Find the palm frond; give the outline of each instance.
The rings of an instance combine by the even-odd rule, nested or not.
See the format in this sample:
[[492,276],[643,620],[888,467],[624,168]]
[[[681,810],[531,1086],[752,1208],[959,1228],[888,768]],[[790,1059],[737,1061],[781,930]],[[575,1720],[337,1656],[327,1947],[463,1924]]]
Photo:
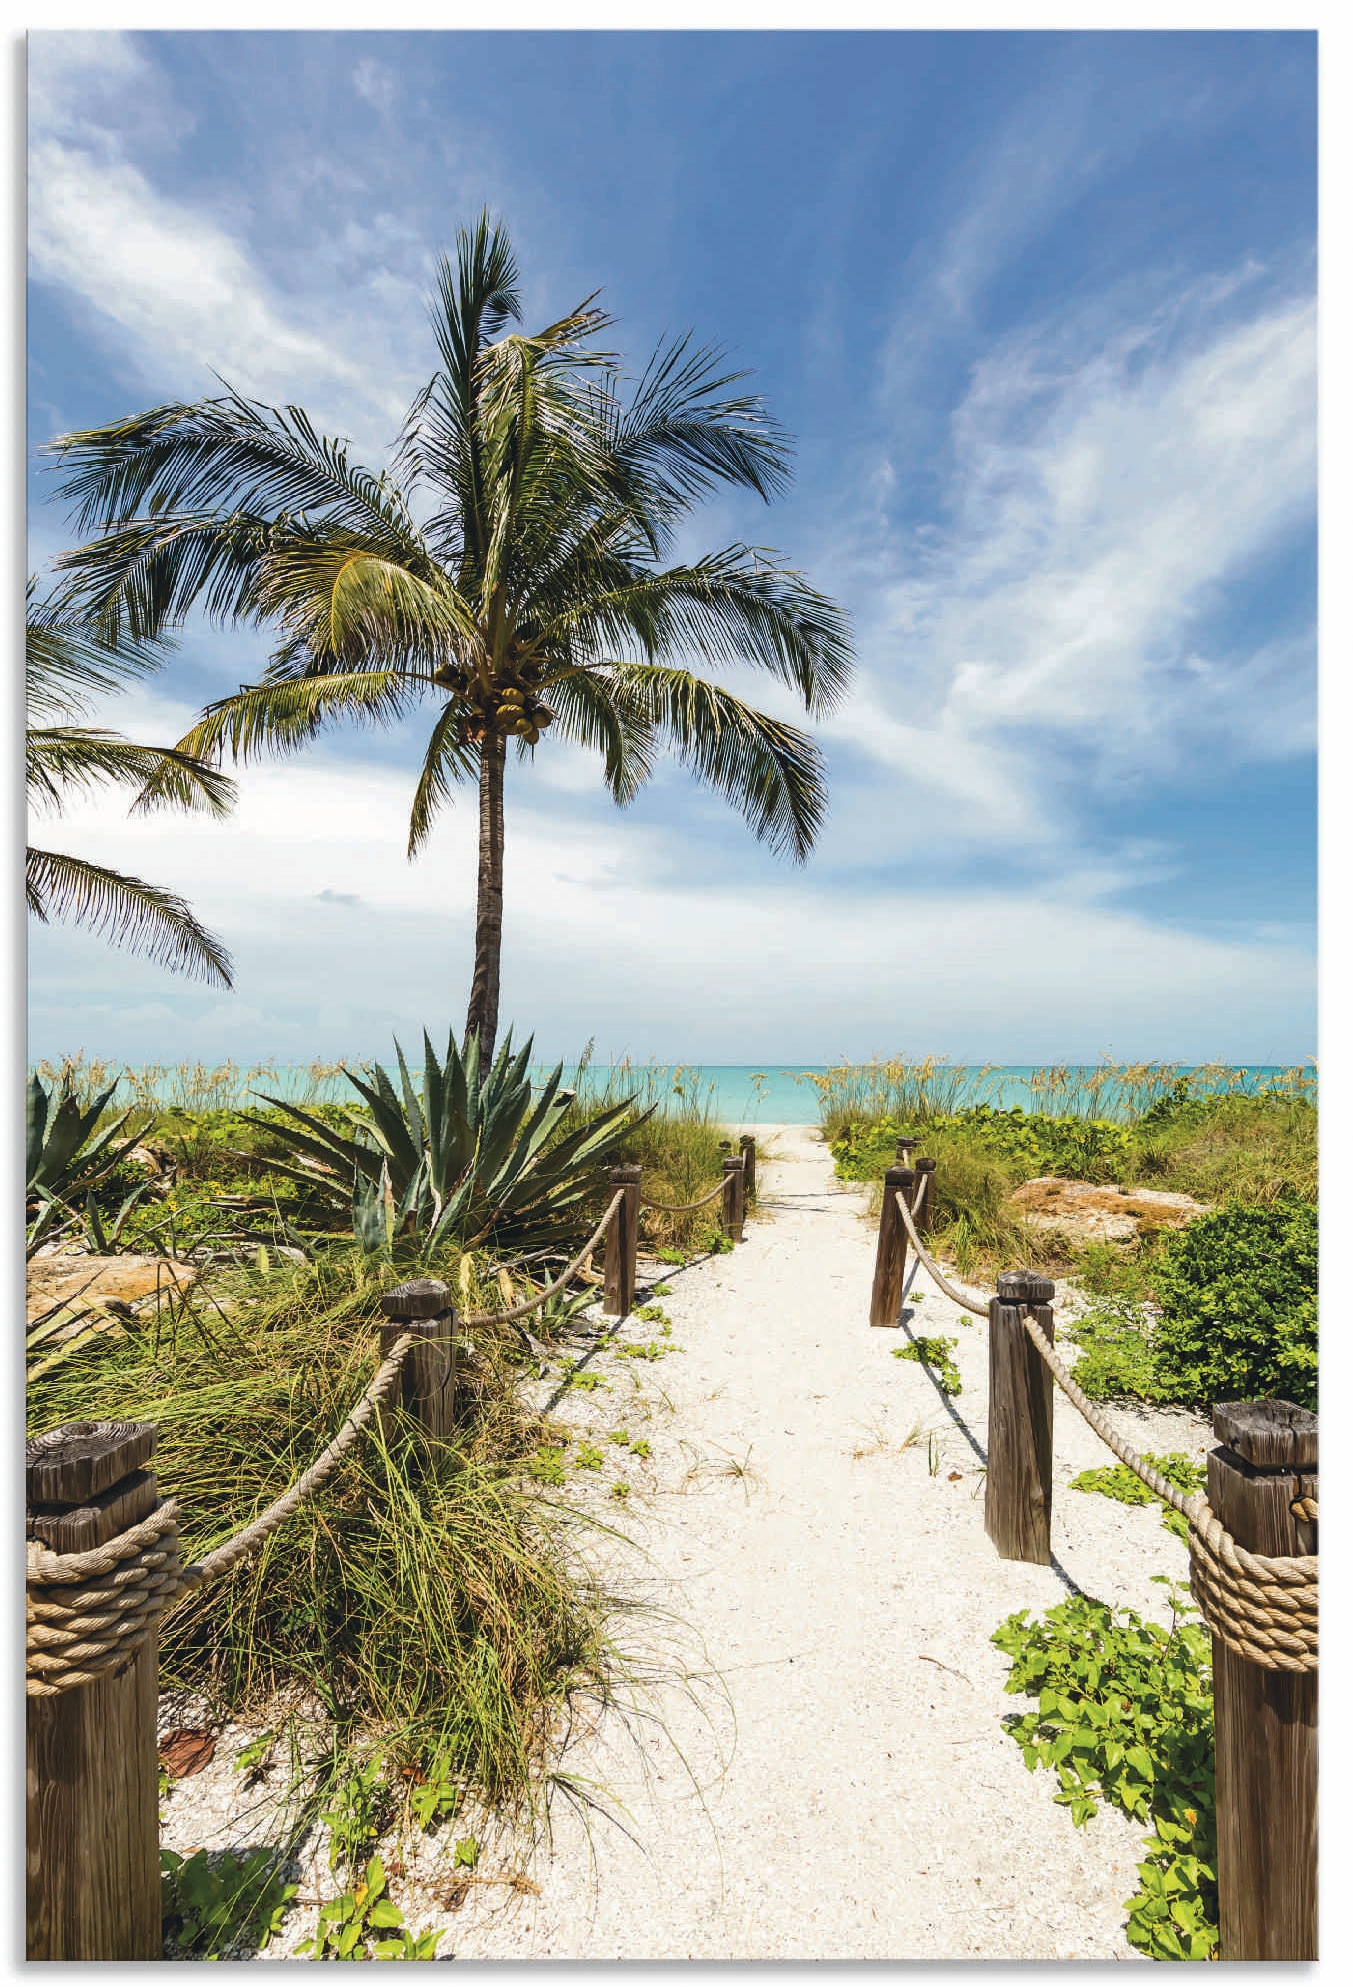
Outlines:
[[552,676],[547,687],[550,704],[556,714],[558,734],[603,755],[604,775],[608,791],[619,806],[628,805],[652,774],[654,733],[650,700],[618,679],[615,671],[599,672],[577,667]]
[[411,806],[407,853],[410,858],[417,854],[431,830],[436,814],[449,798],[452,784],[471,779],[478,774],[479,750],[459,744],[457,735],[461,707],[449,702],[433,726]]
[[228,749],[237,762],[267,753],[281,756],[306,744],[333,718],[342,716],[383,725],[402,717],[420,686],[395,669],[322,674],[243,687],[231,696],[209,704],[176,749],[197,759],[215,757]]
[[127,680],[148,674],[160,667],[171,645],[167,640],[111,648],[102,643],[59,592],[44,599],[37,598],[37,581],[30,575],[26,592],[25,689],[28,722],[59,716],[70,717],[85,714],[96,697],[120,689]]
[[55,915],[100,932],[111,942],[143,954],[174,970],[226,988],[232,985],[231,958],[224,945],[195,918],[186,902],[175,893],[84,859],[28,847],[26,854],[26,892],[28,907],[43,923]]
[[479,648],[479,630],[474,612],[440,571],[428,569],[420,557],[414,570],[400,557],[346,531],[318,534],[280,530],[260,564],[257,593],[259,614],[280,626],[293,654],[306,653],[314,670],[344,664],[348,669],[391,667],[428,671],[446,658]]
[[218,770],[176,750],[134,744],[111,732],[75,727],[30,728],[26,735],[26,776],[28,788],[48,804],[59,810],[66,790],[111,782],[139,790],[132,812],[144,812],[161,805],[209,812],[220,818],[229,812],[235,797],[234,782]]
[[653,662],[685,650],[717,664],[745,663],[768,673],[797,690],[810,714],[822,715],[835,708],[849,683],[852,661],[848,619],[842,609],[764,551],[737,544],[691,565],[643,572],[590,596],[579,592],[552,617],[542,616],[546,638],[568,637],[600,654],[629,647]]
[[775,854],[788,853],[799,863],[807,859],[827,812],[826,766],[813,740],[803,732],[759,712],[727,692],[688,671],[659,665],[619,664],[609,672],[612,681],[641,701],[656,732],[668,738],[682,763],[730,802]]
[[722,371],[724,352],[710,345],[692,350],[689,332],[656,347],[617,426],[613,441],[614,454],[637,493],[673,500],[682,511],[721,481],[751,488],[768,502],[789,486],[791,450],[787,434],[770,416],[758,394],[724,395],[722,390],[749,376],[745,371]]

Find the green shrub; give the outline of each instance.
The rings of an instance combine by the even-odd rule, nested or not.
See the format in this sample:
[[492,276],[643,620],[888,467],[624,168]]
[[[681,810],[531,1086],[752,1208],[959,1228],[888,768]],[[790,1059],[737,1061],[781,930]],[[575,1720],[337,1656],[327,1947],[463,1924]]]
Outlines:
[[1088,1397],[1097,1401],[1129,1397],[1153,1402],[1163,1397],[1158,1392],[1152,1347],[1153,1321],[1139,1305],[1108,1299],[1093,1304],[1083,1315],[1066,1326],[1066,1337],[1082,1349],[1073,1373],[1077,1383]]
[[1018,1107],[1005,1111],[981,1104],[956,1113],[932,1116],[923,1123],[904,1124],[890,1119],[848,1122],[831,1142],[839,1177],[855,1179],[877,1178],[893,1163],[897,1140],[903,1136],[923,1137],[927,1153],[938,1157],[943,1133],[962,1133],[965,1142],[977,1139],[985,1150],[1013,1163],[1018,1182],[1029,1177],[1056,1175],[1099,1180],[1117,1179],[1132,1168],[1135,1148],[1131,1129],[1113,1122],[1024,1112]]
[[1151,1344],[1158,1399],[1191,1404],[1274,1395],[1314,1410],[1317,1390],[1317,1211],[1308,1203],[1292,1199],[1268,1207],[1235,1205],[1202,1218],[1166,1240],[1155,1279],[1160,1312]]
[[1156,1959],[1205,1960],[1216,1956],[1217,1928],[1213,1709],[1209,1635],[1203,1628],[1178,1618],[1188,1601],[1167,1581],[1176,1615],[1171,1631],[1078,1594],[1030,1624],[1025,1609],[1009,1617],[990,1639],[1013,1663],[1005,1689],[1037,1694],[1038,1708],[1003,1721],[1030,1769],[1053,1768],[1061,1784],[1055,1798],[1081,1827],[1093,1817],[1102,1798],[1135,1820],[1155,1824],[1138,1871],[1139,1889],[1126,1903],[1128,1943]]

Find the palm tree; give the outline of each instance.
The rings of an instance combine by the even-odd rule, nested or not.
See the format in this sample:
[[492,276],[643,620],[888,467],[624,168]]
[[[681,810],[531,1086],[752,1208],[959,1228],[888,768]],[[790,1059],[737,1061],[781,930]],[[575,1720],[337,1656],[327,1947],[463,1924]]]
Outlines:
[[[160,657],[145,643],[104,648],[54,600],[35,602],[36,583],[29,579],[26,639],[26,786],[32,804],[58,813],[70,791],[107,782],[138,790],[133,813],[161,804],[225,814],[233,801],[234,784],[218,770],[178,750],[141,746],[110,732],[68,722],[87,713],[91,696],[119,688],[121,680],[159,667]],[[27,846],[26,889],[28,908],[44,923],[54,914],[105,932],[115,942],[146,952],[168,967],[228,988],[231,984],[230,955],[175,893],[82,858]]]
[[466,1027],[491,1059],[498,1019],[507,740],[529,759],[546,729],[601,752],[609,793],[623,807],[647,780],[661,744],[734,805],[771,849],[805,860],[826,812],[824,766],[812,739],[685,666],[749,664],[788,686],[810,715],[830,711],[848,683],[852,653],[844,613],[770,552],[738,544],[694,561],[664,564],[685,513],[720,482],[752,489],[767,501],[787,482],[788,444],[755,395],[729,392],[745,375],[723,371],[720,353],[680,338],[661,345],[626,395],[615,356],[594,342],[610,323],[592,298],[533,336],[521,335],[518,272],[508,236],[485,215],[457,237],[457,264],[441,261],[431,318],[440,364],[408,412],[390,473],[376,474],[350,462],[345,442],[322,435],[299,407],[268,408],[234,394],[160,409],[56,441],[79,530],[99,536],[65,558],[75,596],[106,638],[155,636],[201,602],[216,619],[274,625],[281,637],[261,681],[209,706],[179,747],[195,756],[292,751],[337,716],[389,723],[429,696],[436,706],[412,803],[407,852],[413,857],[457,782],[478,782],[479,849],[474,968]]

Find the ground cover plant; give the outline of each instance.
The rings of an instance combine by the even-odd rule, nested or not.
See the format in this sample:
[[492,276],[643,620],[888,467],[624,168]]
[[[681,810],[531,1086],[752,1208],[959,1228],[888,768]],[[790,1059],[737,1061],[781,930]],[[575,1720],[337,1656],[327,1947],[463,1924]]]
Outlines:
[[[1182,1514],[1163,1504],[1134,1471],[1122,1464],[1085,1469],[1070,1480],[1069,1489],[1100,1494],[1127,1505],[1144,1506],[1159,1502],[1163,1505],[1163,1527],[1185,1541],[1188,1535],[1187,1519]],[[1188,1496],[1206,1486],[1206,1469],[1177,1451],[1161,1455],[1143,1451],[1143,1459],[1171,1484]]]
[[1211,1960],[1217,1952],[1216,1844],[1210,1635],[1186,1616],[1193,1611],[1184,1591],[1166,1580],[1174,1616],[1169,1629],[1078,1594],[1031,1622],[1024,1608],[1007,1618],[990,1639],[1012,1661],[1006,1691],[1038,1696],[1037,1709],[1004,1720],[1031,1770],[1052,1769],[1060,1783],[1054,1800],[1068,1807],[1075,1825],[1086,1826],[1104,1799],[1135,1820],[1152,1826],[1136,1892],[1126,1901],[1128,1942],[1152,1958],[1178,1960]]

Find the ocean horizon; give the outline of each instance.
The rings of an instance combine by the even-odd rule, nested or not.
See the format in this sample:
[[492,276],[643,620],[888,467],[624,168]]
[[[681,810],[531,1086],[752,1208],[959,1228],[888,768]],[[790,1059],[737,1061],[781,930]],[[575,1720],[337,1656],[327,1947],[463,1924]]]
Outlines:
[[[721,1065],[593,1062],[584,1073],[583,1088],[620,1095],[630,1088],[644,1105],[674,1096],[709,1118],[732,1124],[813,1124],[819,1121],[819,1080],[843,1064]],[[241,1064],[217,1066],[126,1066],[134,1081],[123,1080],[123,1102],[133,1093],[170,1107],[177,1103],[192,1108],[260,1105],[260,1091],[291,1101],[340,1101],[355,1096],[337,1064]],[[1033,1078],[1048,1065],[969,1065],[937,1064],[936,1077],[958,1106],[1057,1110],[1059,1105],[1035,1088]],[[1174,1076],[1219,1070],[1243,1071],[1247,1088],[1261,1089],[1291,1065],[1180,1065],[1152,1065]],[[1099,1099],[1097,1115],[1113,1119],[1126,1114],[1110,1088]],[[1089,1081],[1104,1065],[1065,1065],[1068,1078]],[[531,1065],[534,1078],[544,1081],[555,1065]],[[564,1083],[576,1082],[576,1067],[564,1062]],[[397,1070],[382,1064],[397,1084]],[[420,1064],[409,1065],[416,1081]]]

